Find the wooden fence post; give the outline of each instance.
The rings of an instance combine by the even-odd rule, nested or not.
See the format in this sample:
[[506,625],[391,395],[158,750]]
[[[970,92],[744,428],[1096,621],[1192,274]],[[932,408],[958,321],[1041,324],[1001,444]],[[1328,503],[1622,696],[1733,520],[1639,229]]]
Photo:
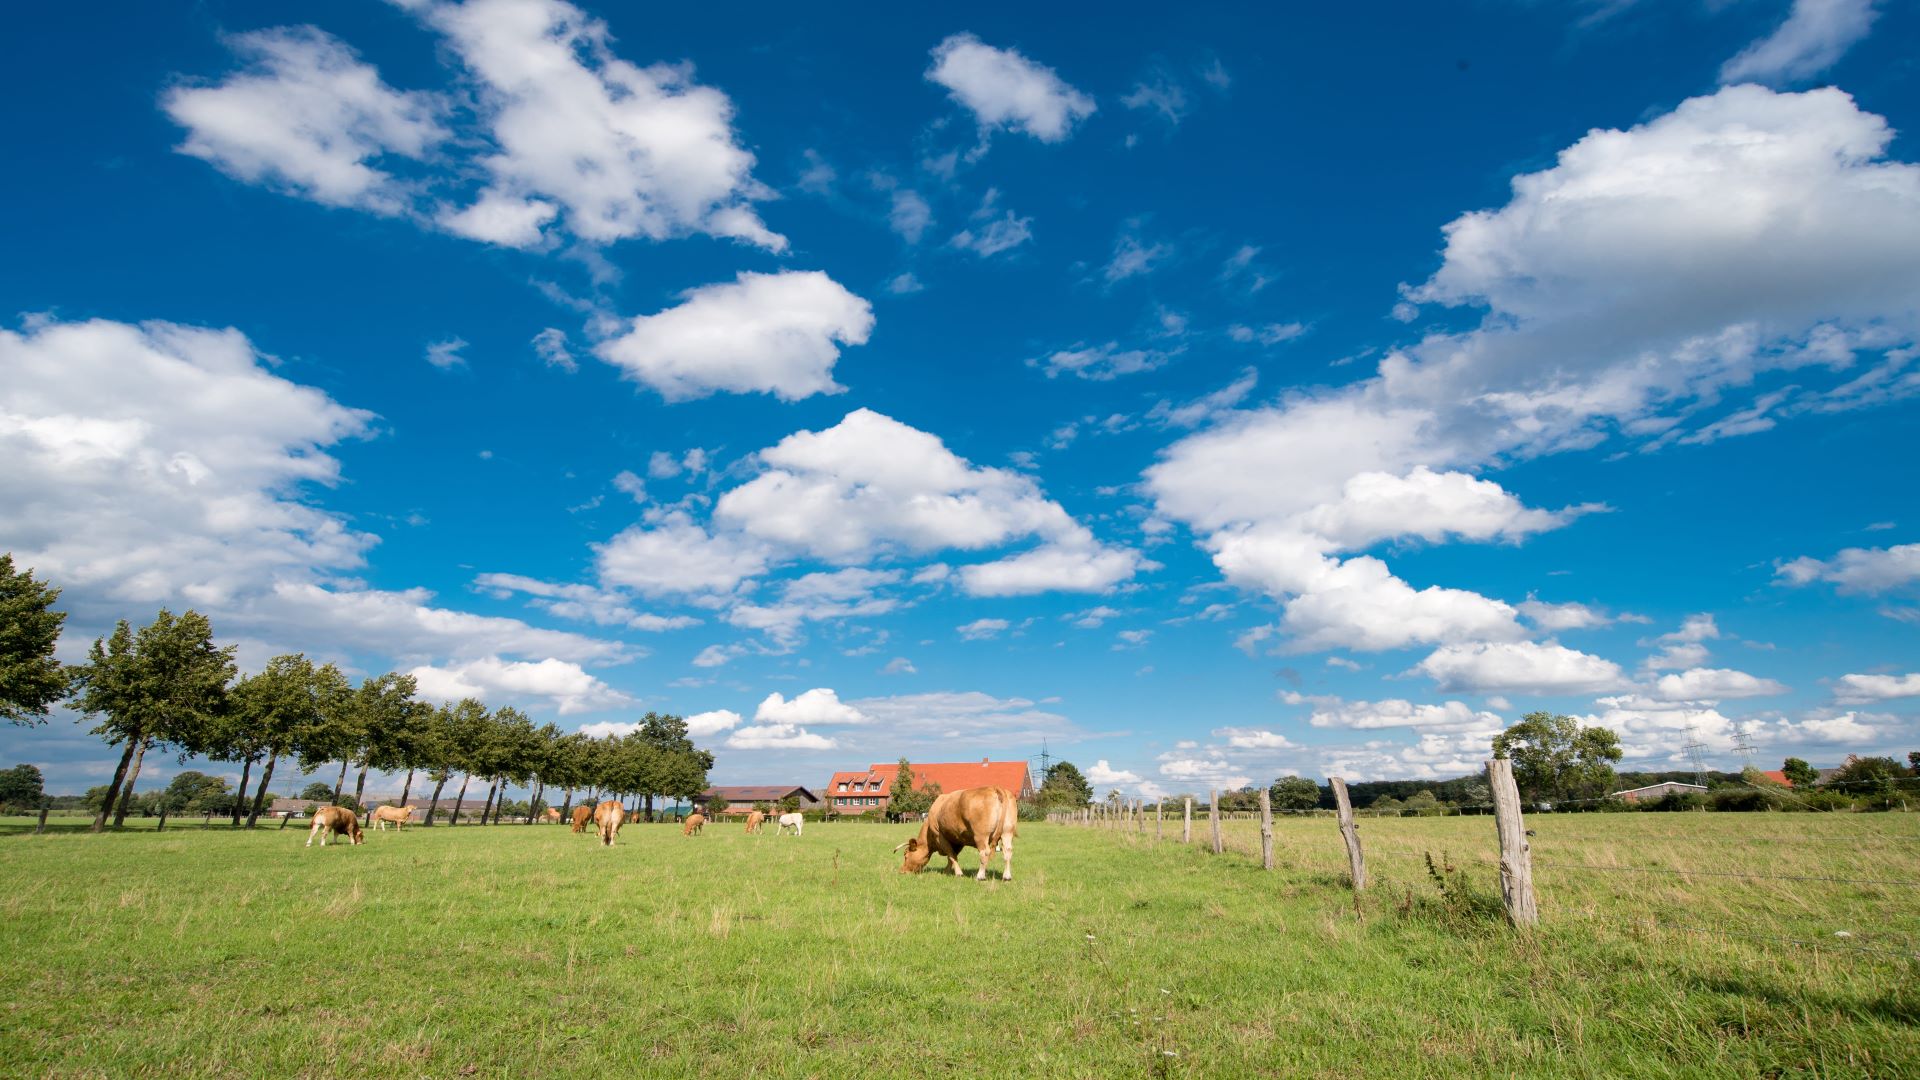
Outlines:
[[1521,804],[1510,761],[1506,759],[1492,759],[1486,763],[1488,779],[1493,798],[1500,849],[1499,865],[1502,897],[1509,919],[1516,927],[1529,928],[1538,923],[1538,908],[1532,880],[1530,848],[1522,815]]
[[1262,788],[1259,795],[1262,860],[1264,869],[1270,871],[1275,869],[1273,838],[1273,822],[1269,789]]
[[1344,778],[1330,776],[1329,781],[1336,799],[1338,824],[1348,852],[1353,886],[1356,893],[1364,889],[1366,881],[1363,853],[1354,820],[1348,791]]
[[1144,808],[1142,800],[1136,799],[1134,802],[1134,820],[1136,833],[1144,833]]
[[44,804],[39,814],[38,823],[35,830],[36,835],[41,834],[45,832],[50,806]]
[[1219,789],[1212,789],[1210,794],[1209,815],[1211,824],[1212,842],[1212,852],[1217,855],[1224,853],[1224,846],[1219,806]]
[[1184,799],[1184,815],[1182,843],[1191,845],[1192,813],[1192,797],[1187,795]]
[[1164,799],[1156,799],[1156,818],[1155,838],[1158,842],[1162,837],[1163,821]]

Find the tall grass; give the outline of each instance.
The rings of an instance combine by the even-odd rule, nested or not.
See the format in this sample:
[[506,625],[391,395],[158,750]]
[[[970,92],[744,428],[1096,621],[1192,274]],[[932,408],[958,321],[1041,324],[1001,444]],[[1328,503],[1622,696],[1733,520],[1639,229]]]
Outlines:
[[[1,1073],[11,1076],[468,1076],[853,1077],[877,1070],[908,1076],[1920,1076],[1920,967],[1898,950],[1920,943],[1920,893],[1913,888],[1539,869],[1543,928],[1516,936],[1495,913],[1490,818],[1365,821],[1374,888],[1357,900],[1345,886],[1344,852],[1330,821],[1282,818],[1276,836],[1281,870],[1132,833],[1023,823],[1012,883],[896,873],[892,848],[912,826],[823,825],[798,840],[719,826],[691,839],[672,826],[629,826],[611,851],[560,828],[504,826],[369,835],[366,846],[305,849],[303,832],[202,830],[0,838]],[[1850,816],[1595,815],[1535,818],[1537,858],[1567,863],[1920,878],[1920,817],[1876,816],[1869,834]],[[1258,853],[1252,825],[1230,824],[1232,847]],[[1427,869],[1427,854],[1452,867],[1450,895]]]

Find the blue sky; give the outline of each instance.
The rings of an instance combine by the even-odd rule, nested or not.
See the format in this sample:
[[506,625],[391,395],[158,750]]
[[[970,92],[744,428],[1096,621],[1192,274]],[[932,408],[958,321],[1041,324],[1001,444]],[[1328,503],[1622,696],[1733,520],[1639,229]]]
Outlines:
[[[1576,713],[1619,730],[1632,767],[1679,767],[1692,737],[1725,766],[1744,730],[1766,764],[1920,747],[1920,539],[1914,508],[1920,225],[1913,12],[1863,1],[1354,6],[1297,12],[1143,8],[1105,19],[844,9],[797,23],[785,9],[712,16],[532,0],[146,5],[108,19],[70,6],[16,15],[0,69],[16,153],[3,174],[0,545],[66,589],[69,658],[118,619],[196,606],[249,667],[296,649],[362,672],[413,671],[430,698],[475,694],[575,729],[615,730],[649,708],[689,715],[723,782],[822,782],[833,769],[898,758],[1068,757],[1106,787],[1147,795],[1330,772],[1354,779],[1444,777],[1478,768],[1491,733],[1534,708]],[[40,729],[0,731],[0,759],[36,761],[59,791],[102,782],[112,759],[65,716]]]

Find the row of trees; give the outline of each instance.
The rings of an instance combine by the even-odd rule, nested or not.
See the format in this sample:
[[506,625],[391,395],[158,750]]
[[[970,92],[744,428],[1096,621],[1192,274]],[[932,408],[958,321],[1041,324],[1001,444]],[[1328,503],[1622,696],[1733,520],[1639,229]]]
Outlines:
[[[52,655],[65,615],[52,609],[59,591],[14,568],[10,554],[0,558],[0,715],[15,723],[37,723],[68,696],[79,711],[98,722],[90,731],[123,751],[93,822],[95,831],[125,821],[146,754],[155,751],[241,765],[240,789],[221,804],[235,825],[253,825],[266,806],[275,770],[289,758],[306,774],[339,764],[327,798],[360,808],[369,771],[406,774],[400,802],[406,803],[419,776],[434,784],[429,823],[450,780],[461,777],[453,814],[456,821],[472,780],[489,785],[480,820],[496,820],[509,786],[529,787],[529,822],[548,788],[564,789],[569,806],[576,791],[641,799],[650,818],[655,797],[691,798],[705,789],[713,755],[694,747],[683,719],[649,712],[632,734],[598,739],[538,725],[512,706],[491,709],[472,697],[438,707],[418,700],[414,677],[392,672],[364,679],[357,687],[333,664],[317,664],[301,653],[276,656],[254,675],[239,674],[232,647],[215,644],[211,622],[194,610],[178,616],[165,609],[137,631],[123,619],[109,636],[94,641],[84,664],[63,666]],[[348,774],[359,770],[350,801],[343,793]],[[190,798],[205,806],[206,790]]]

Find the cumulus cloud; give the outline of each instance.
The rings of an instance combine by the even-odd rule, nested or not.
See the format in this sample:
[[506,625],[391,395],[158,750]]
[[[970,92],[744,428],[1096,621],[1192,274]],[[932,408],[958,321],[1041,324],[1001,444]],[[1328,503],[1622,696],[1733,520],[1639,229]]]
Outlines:
[[909,189],[901,188],[892,192],[889,219],[889,226],[910,244],[918,244],[933,221],[932,209],[923,196]]
[[1547,695],[1598,692],[1615,689],[1626,683],[1618,664],[1556,644],[1520,641],[1441,646],[1417,665],[1415,670],[1434,679],[1444,690],[1471,692],[1523,692]]
[[570,349],[566,332],[556,328],[549,327],[542,330],[535,335],[531,342],[536,353],[548,367],[557,368],[570,374],[578,371],[578,364]]
[[[1409,302],[1485,307],[1483,324],[1467,331],[1431,334],[1382,360],[1375,375],[1336,389],[1296,392],[1268,407],[1225,415],[1167,449],[1144,478],[1160,515],[1195,527],[1216,560],[1263,587],[1329,570],[1330,544],[1313,545],[1301,518],[1345,498],[1348,481],[1368,472],[1406,481],[1418,468],[1444,478],[1534,455],[1588,448],[1614,437],[1654,450],[1686,437],[1693,415],[1744,393],[1760,374],[1790,368],[1814,394],[1822,369],[1840,372],[1875,350],[1894,356],[1917,335],[1913,296],[1920,293],[1920,168],[1884,158],[1892,131],[1836,89],[1786,95],[1745,84],[1693,100],[1628,130],[1595,130],[1561,153],[1552,167],[1516,178],[1506,206],[1463,215],[1448,225],[1442,265],[1427,281],[1406,291]],[[1472,616],[1441,640],[1469,641],[1475,624],[1498,624],[1508,605],[1469,593],[1443,597]],[[1772,410],[1781,417],[1813,407],[1796,398]],[[1397,581],[1380,565],[1366,570],[1376,581]],[[1470,539],[1478,525],[1440,535]],[[1321,639],[1373,636],[1357,629]],[[1288,484],[1269,482],[1284,467]]]
[[1550,633],[1563,631],[1596,628],[1611,625],[1615,620],[1603,612],[1579,603],[1546,603],[1530,597],[1516,606],[1520,613],[1537,627]]
[[1920,672],[1901,675],[1849,674],[1841,676],[1835,683],[1835,700],[1844,704],[1862,704],[1907,697],[1920,697]]
[[1212,733],[1215,738],[1225,738],[1229,748],[1259,750],[1280,750],[1296,748],[1297,744],[1278,733],[1262,729],[1238,728],[1229,728],[1215,729]]
[[552,704],[562,716],[629,705],[634,700],[591,675],[576,664],[551,658],[535,662],[509,662],[496,657],[486,657],[455,665],[414,667],[409,673],[416,681],[422,699],[447,702],[469,697],[497,703],[502,697],[511,700],[540,700]]
[[681,294],[682,303],[654,315],[635,318],[623,333],[595,346],[596,355],[675,402],[708,396],[716,391],[770,393],[786,401],[844,391],[831,377],[842,346],[865,344],[875,322],[870,304],[818,271],[785,271],[773,274],[741,272],[734,282],[702,286]]
[[619,644],[435,606],[426,590],[385,591],[358,587],[340,577],[361,567],[376,538],[314,504],[309,495],[339,481],[339,464],[328,450],[342,441],[373,435],[375,417],[278,375],[241,333],[160,323],[35,321],[24,332],[0,331],[0,419],[0,504],[34,511],[0,516],[0,548],[64,588],[62,607],[75,615],[69,631],[104,630],[132,607],[198,608],[225,634],[239,632],[257,640],[295,642],[310,651],[363,651],[414,660],[501,655],[583,662],[612,660],[627,654]]
[[206,161],[242,182],[270,185],[324,204],[357,208],[388,216],[402,214],[409,202],[408,184],[371,163],[389,156],[418,159],[448,136],[431,96],[394,90],[346,44],[316,28],[305,26],[257,31],[228,37],[227,44],[248,66],[217,84],[183,82],[167,90],[160,100],[165,113],[189,132],[179,151]]
[[1315,706],[1308,721],[1315,727],[1330,727],[1361,730],[1397,727],[1467,730],[1498,730],[1505,725],[1497,713],[1474,709],[1460,701],[1452,700],[1436,704],[1416,703],[1403,699],[1385,699],[1377,701],[1345,701],[1337,698],[1309,699],[1294,695],[1285,699],[1292,703],[1310,702]]
[[1217,789],[1239,789],[1251,783],[1251,777],[1239,766],[1232,762],[1217,748],[1199,748],[1195,749],[1178,749],[1160,755],[1157,762],[1160,776],[1178,786],[1194,786]]
[[980,640],[991,639],[1009,628],[1010,624],[1007,620],[994,618],[981,618],[955,628],[965,640]]
[[1845,548],[1830,560],[1801,557],[1780,566],[1777,571],[1777,578],[1785,584],[1800,586],[1821,582],[1832,584],[1842,593],[1855,594],[1881,593],[1920,582],[1920,544],[1909,544],[1883,548]]
[[1757,82],[1773,84],[1805,81],[1836,64],[1849,48],[1867,36],[1876,17],[1876,0],[1794,0],[1788,18],[1769,35],[1752,43],[1722,66],[1720,76],[1722,83]]
[[1674,701],[1713,700],[1777,695],[1788,692],[1788,688],[1779,682],[1731,669],[1693,668],[1680,673],[1663,676],[1655,683],[1655,693],[1662,699]]
[[559,617],[607,626],[615,625],[648,632],[659,632],[699,625],[702,620],[688,615],[665,616],[637,611],[618,593],[582,584],[553,583],[520,575],[501,573],[482,573],[475,578],[475,587],[502,598],[518,593],[526,594],[533,606]]
[[960,33],[944,39],[932,52],[934,62],[925,77],[947,89],[950,97],[973,113],[983,132],[996,129],[1024,132],[1044,142],[1058,142],[1067,138],[1075,124],[1094,113],[1095,101],[1063,81],[1053,69],[1037,63],[1013,49],[1000,49],[986,44],[970,33]]
[[711,535],[682,510],[652,510],[643,516],[643,523],[629,528],[595,549],[597,569],[602,582],[651,595],[699,593],[729,593],[766,570],[770,558],[764,546],[734,534]]
[[685,718],[689,735],[696,738],[710,736],[736,728],[744,721],[741,715],[730,710],[723,709],[703,712],[691,715]]
[[1040,368],[1051,379],[1066,373],[1091,381],[1108,381],[1122,376],[1154,370],[1171,361],[1179,352],[1158,349],[1122,348],[1118,342],[1111,341],[1104,344],[1091,346],[1081,343],[1028,361],[1028,366]]
[[888,613],[899,606],[897,599],[875,594],[879,588],[898,583],[904,575],[898,570],[880,571],[850,568],[833,572],[817,572],[789,580],[781,586],[781,598],[766,604],[740,602],[727,611],[726,620],[736,626],[765,631],[778,641],[795,640],[803,623],[864,617]]
[[789,700],[777,692],[770,693],[755,710],[754,721],[758,724],[793,724],[797,725],[868,724],[871,718],[854,706],[841,702],[836,692],[829,688],[813,688]]
[[1129,771],[1112,768],[1107,760],[1099,759],[1086,771],[1085,776],[1090,785],[1096,788],[1109,788],[1121,785],[1132,785],[1140,783],[1142,778],[1139,774]]
[[729,736],[725,744],[730,749],[744,750],[767,749],[792,750],[829,750],[838,747],[837,740],[807,731],[791,724],[757,724],[738,729]]

